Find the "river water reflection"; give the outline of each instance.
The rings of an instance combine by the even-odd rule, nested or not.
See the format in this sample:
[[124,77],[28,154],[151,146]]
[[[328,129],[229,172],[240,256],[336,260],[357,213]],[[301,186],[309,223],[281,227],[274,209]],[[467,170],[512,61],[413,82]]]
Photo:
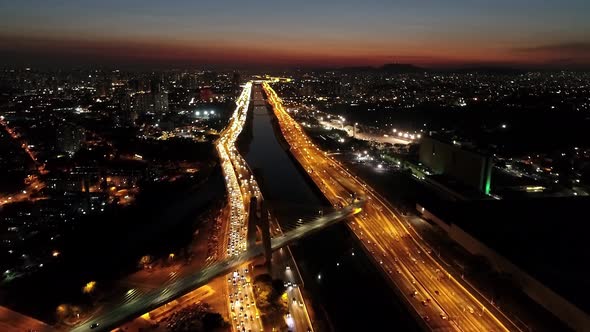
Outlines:
[[[311,295],[318,318],[324,316],[319,325],[323,330],[344,331],[419,331],[418,327],[393,291],[360,248],[345,225],[341,223],[320,232],[291,247],[305,283],[305,288]],[[251,127],[251,138],[244,157],[256,175],[261,191],[281,225],[288,228],[298,218],[317,214],[322,207],[326,208],[324,201],[295,163],[276,136],[277,132],[273,126],[274,116],[260,101],[259,91],[255,88],[253,94],[254,103],[252,121],[248,123]]]

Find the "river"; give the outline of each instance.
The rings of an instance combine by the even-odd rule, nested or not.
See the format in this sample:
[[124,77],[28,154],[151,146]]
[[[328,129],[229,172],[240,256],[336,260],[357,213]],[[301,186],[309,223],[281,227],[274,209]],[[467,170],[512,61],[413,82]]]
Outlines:
[[[310,294],[319,328],[328,331],[418,331],[419,329],[404,306],[360,247],[346,226],[341,223],[320,232],[290,247],[297,262],[304,280],[306,293]],[[246,160],[255,173],[263,195],[283,228],[290,228],[298,218],[317,214],[319,209],[329,208],[320,193],[306,177],[286,149],[286,145],[277,128],[273,126],[274,116],[269,109],[256,100],[258,92],[255,88],[253,93],[254,105],[240,147]]]

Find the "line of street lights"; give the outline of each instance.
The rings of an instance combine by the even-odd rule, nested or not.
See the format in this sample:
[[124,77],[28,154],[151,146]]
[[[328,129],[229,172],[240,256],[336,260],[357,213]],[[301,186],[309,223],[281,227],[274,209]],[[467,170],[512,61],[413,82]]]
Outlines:
[[[227,191],[229,195],[230,216],[227,248],[226,254],[236,257],[247,250],[247,229],[249,210],[249,200],[252,195],[260,197],[260,191],[242,156],[238,151],[235,145],[238,137],[241,132],[246,121],[252,88],[252,82],[247,82],[237,102],[237,106],[230,119],[229,125],[222,133],[216,144],[216,148],[219,154],[225,179]],[[262,329],[262,323],[255,302],[249,277],[245,275],[247,269],[241,268],[227,276],[229,292],[228,297],[228,304],[233,331],[242,331],[247,325],[251,329]],[[245,306],[247,312],[243,312]]]

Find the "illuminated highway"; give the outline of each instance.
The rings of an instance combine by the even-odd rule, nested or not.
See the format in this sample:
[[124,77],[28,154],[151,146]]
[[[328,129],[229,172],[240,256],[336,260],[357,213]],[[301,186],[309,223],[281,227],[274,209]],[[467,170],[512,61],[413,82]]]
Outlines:
[[[140,316],[182,296],[206,284],[213,279],[224,274],[231,272],[229,277],[233,279],[235,270],[239,272],[252,259],[263,254],[263,248],[258,244],[245,251],[238,253],[198,271],[168,281],[159,289],[147,293],[137,294],[131,297],[126,296],[118,302],[113,304],[108,311],[96,315],[71,330],[75,332],[90,331],[108,331],[118,327],[123,323]],[[321,229],[359,213],[366,202],[361,199],[335,212],[319,217],[280,236],[271,241],[271,250],[277,250]],[[99,324],[94,330],[89,327],[94,324]]]
[[[236,148],[235,143],[245,124],[250,102],[252,83],[248,82],[244,87],[241,94],[236,102],[237,106],[229,121],[228,125],[221,134],[215,145],[219,155],[228,195],[229,225],[225,228],[226,234],[222,235],[224,240],[225,256],[236,257],[245,252],[247,248],[247,235],[250,197],[260,197],[260,192],[257,185],[244,160]],[[230,314],[229,318],[233,331],[249,330],[255,332],[263,330],[262,323],[259,317],[259,313],[256,307],[250,276],[247,269],[247,261],[227,275],[227,291],[228,297],[227,302]]]
[[[230,214],[229,226],[226,230],[224,248],[228,248],[224,254],[234,256],[246,250],[249,214],[255,211],[249,211],[251,198],[256,197],[258,201],[264,200],[252,173],[244,159],[237,149],[235,143],[241,132],[246,121],[251,96],[254,107],[266,106],[260,84],[254,89],[250,81],[245,86],[237,102],[237,106],[226,129],[221,133],[220,138],[216,143],[216,148],[219,154],[226,183],[229,201],[228,206]],[[227,282],[228,304],[233,331],[249,330],[254,331],[261,331],[263,327],[255,301],[252,286],[252,281],[246,263],[227,276]],[[292,329],[296,331],[306,331],[310,325],[307,311],[305,307],[297,307],[297,319],[293,320]],[[301,299],[301,293],[297,290],[289,290],[295,296]]]
[[499,331],[518,330],[518,328],[496,309],[478,299],[474,289],[469,289],[445,270],[432,254],[431,249],[408,224],[400,219],[394,209],[362,181],[348,172],[346,168],[330,157],[311,142],[300,126],[285,110],[280,99],[268,83],[264,82],[263,87],[280,125],[281,131],[291,147],[290,151],[307,172],[329,201],[336,207],[347,204],[355,195],[367,197],[367,206],[348,225],[370,254],[374,261],[397,287],[409,304],[431,330],[466,331]]

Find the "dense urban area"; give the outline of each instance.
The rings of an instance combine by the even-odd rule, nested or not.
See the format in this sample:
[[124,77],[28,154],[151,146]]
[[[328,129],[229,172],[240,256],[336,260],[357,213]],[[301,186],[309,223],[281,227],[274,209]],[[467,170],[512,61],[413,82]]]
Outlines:
[[48,70],[18,67],[0,70],[0,330],[15,331],[107,330],[134,331],[313,331],[377,330],[380,326],[396,326],[390,330],[485,331],[587,331],[590,325],[590,282],[584,267],[590,256],[585,244],[588,227],[584,217],[590,196],[590,73],[581,71],[530,71],[491,67],[454,70],[431,70],[407,64],[389,64],[384,66],[262,72],[250,70],[182,70],[136,71],[107,68]]

